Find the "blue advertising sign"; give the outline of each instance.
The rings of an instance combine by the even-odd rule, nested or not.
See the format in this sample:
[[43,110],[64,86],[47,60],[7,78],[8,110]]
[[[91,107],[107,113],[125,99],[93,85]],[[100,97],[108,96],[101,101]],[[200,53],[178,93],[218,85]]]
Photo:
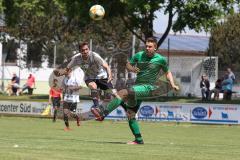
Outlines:
[[207,110],[205,108],[201,107],[197,107],[192,110],[192,114],[195,118],[200,119],[202,119],[206,117],[207,115]]
[[148,117],[153,115],[154,114],[154,110],[151,106],[147,105],[146,106],[142,106],[140,109],[140,114],[143,116]]

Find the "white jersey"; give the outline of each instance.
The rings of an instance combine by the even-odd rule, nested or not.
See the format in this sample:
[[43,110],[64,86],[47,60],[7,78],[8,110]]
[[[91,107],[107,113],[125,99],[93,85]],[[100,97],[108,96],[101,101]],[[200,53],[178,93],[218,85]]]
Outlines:
[[78,66],[84,71],[85,75],[85,80],[90,79],[107,79],[108,76],[106,71],[104,67],[103,68],[103,63],[105,63],[105,62],[100,56],[100,55],[94,52],[90,51],[88,60],[83,60],[82,55],[81,53],[78,54],[72,57],[72,59],[68,65],[67,67],[70,68],[74,68],[72,67]]
[[71,72],[69,76],[66,76],[63,80],[63,89],[64,97],[64,101],[74,103],[80,102],[79,95],[79,90],[75,91],[71,90],[70,87],[71,86],[77,87],[81,86],[82,81],[80,76],[79,78],[79,73],[78,69],[80,68],[77,68],[75,69]]

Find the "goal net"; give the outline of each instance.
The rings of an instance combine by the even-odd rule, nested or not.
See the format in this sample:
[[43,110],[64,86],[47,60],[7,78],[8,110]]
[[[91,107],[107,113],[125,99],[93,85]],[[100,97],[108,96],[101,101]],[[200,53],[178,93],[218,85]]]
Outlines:
[[183,96],[197,96],[197,97],[201,96],[200,83],[202,74],[206,74],[208,76],[210,83],[210,87],[214,89],[215,82],[218,78],[218,58],[216,57],[197,57],[193,56],[195,57],[169,57],[169,66],[171,71],[178,82],[180,86],[181,90],[180,95]]

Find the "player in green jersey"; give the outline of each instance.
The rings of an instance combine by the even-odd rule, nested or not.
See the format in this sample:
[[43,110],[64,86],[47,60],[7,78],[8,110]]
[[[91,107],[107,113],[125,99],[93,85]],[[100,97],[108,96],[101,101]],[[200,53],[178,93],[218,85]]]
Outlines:
[[145,51],[138,52],[127,62],[126,66],[129,71],[137,73],[136,83],[131,88],[118,91],[117,95],[113,100],[106,104],[104,103],[96,108],[91,108],[91,110],[97,120],[100,121],[104,120],[104,116],[105,117],[120,105],[122,105],[126,112],[128,118],[129,126],[132,132],[135,137],[135,140],[131,142],[128,142],[128,144],[143,144],[143,140],[139,128],[139,126],[135,118],[138,110],[144,97],[154,97],[158,93],[161,88],[156,84],[160,76],[161,70],[164,72],[172,88],[179,91],[179,88],[174,82],[172,74],[169,70],[166,58],[157,53],[156,54],[157,45],[157,41],[153,38],[148,38],[146,41],[146,47]]

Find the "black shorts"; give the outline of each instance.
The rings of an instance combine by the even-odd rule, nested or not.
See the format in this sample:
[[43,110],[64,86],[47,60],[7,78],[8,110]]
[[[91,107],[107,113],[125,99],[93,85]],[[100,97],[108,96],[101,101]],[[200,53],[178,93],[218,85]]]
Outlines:
[[60,97],[52,97],[52,103],[53,107],[58,107],[59,109],[60,105]]
[[77,104],[78,103],[64,102],[63,103],[63,109],[68,109],[72,112],[76,112]]
[[85,80],[85,82],[87,86],[90,82],[94,82],[98,85],[96,86],[102,90],[113,89],[113,86],[111,82],[106,82],[109,80],[107,79],[89,79]]

